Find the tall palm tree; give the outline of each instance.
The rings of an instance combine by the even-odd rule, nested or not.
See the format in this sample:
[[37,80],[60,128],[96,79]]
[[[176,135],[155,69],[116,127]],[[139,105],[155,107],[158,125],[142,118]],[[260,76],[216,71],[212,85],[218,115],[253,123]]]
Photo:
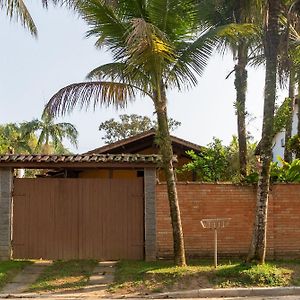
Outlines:
[[[235,71],[235,79],[234,83],[236,91],[236,100],[235,104],[237,117],[238,138],[239,148],[239,163],[240,175],[243,177],[247,176],[247,141],[246,118],[246,98],[248,74],[247,67],[251,53],[253,56],[253,48],[257,48],[257,39],[247,37],[239,38],[236,43],[231,43],[232,50],[237,62],[234,69]],[[234,17],[237,24],[249,23],[256,24],[259,28],[261,15],[260,12],[260,1],[255,2],[250,0],[239,1],[235,0],[233,6],[232,17]]]
[[242,178],[247,175],[247,148],[246,111],[246,103],[247,81],[248,74],[247,67],[249,61],[254,54],[260,40],[261,11],[261,1],[243,0],[225,0],[221,1],[217,0],[213,1],[209,0],[202,0],[202,13],[207,20],[213,24],[221,24],[236,23],[237,25],[246,24],[252,25],[252,31],[236,36],[233,39],[227,36],[222,39],[222,43],[218,47],[224,54],[224,49],[228,48],[232,51],[233,57],[236,62],[234,69],[230,74],[235,73],[235,78],[234,83],[236,91],[236,95],[235,106],[237,118],[237,125],[239,152],[239,173]]
[[78,103],[81,109],[91,104],[94,108],[98,105],[112,105],[123,108],[139,94],[149,97],[153,101],[158,122],[158,140],[162,158],[162,164],[166,177],[171,219],[173,231],[175,265],[186,265],[185,257],[183,235],[173,165],[173,155],[167,117],[167,93],[169,89],[176,88],[180,91],[197,84],[196,74],[201,75],[213,49],[217,34],[226,29],[209,27],[199,23],[198,16],[198,1],[160,0],[136,0],[130,1],[120,0],[112,5],[103,0],[87,0],[78,3],[77,9],[89,26],[88,36],[97,36],[96,46],[104,46],[112,52],[114,62],[100,66],[89,73],[88,78],[93,81],[79,83],[70,85],[62,89],[52,97],[46,107],[54,114],[62,114],[73,110]]
[[281,1],[279,0],[268,0],[266,3],[266,21],[264,29],[264,53],[266,61],[265,86],[263,123],[261,145],[261,151],[260,155],[261,159],[261,168],[259,178],[257,193],[256,211],[255,220],[251,244],[248,255],[248,260],[256,260],[261,263],[265,263],[266,247],[267,219],[270,176],[270,164],[272,160],[272,144],[273,130],[274,112],[276,95],[278,54],[279,44],[279,21]]
[[69,140],[76,148],[77,146],[78,132],[74,126],[69,123],[55,123],[52,115],[45,111],[42,116],[41,120],[36,119],[32,121],[22,123],[23,128],[26,135],[29,135],[33,133],[38,133],[38,138],[36,146],[34,152],[40,151],[45,154],[49,154],[60,152],[64,148],[62,143],[64,138],[65,139]]
[[281,73],[289,80],[289,92],[288,96],[289,106],[289,113],[288,117],[286,121],[285,132],[285,138],[284,159],[285,161],[290,162],[292,161],[292,152],[288,146],[288,142],[292,136],[293,110],[295,96],[295,92],[297,80],[297,74],[299,74],[300,68],[299,54],[300,24],[299,12],[300,4],[300,0],[292,1],[288,1],[284,7],[284,16],[286,20],[284,35],[282,46],[280,58],[283,62],[280,66],[282,71]]

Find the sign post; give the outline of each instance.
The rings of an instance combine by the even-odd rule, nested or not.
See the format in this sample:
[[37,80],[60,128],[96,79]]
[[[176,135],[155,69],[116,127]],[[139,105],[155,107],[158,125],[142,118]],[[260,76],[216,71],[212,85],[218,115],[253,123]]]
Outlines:
[[201,224],[203,228],[212,229],[214,230],[214,267],[217,268],[217,262],[218,264],[217,255],[218,246],[217,237],[217,230],[223,228],[228,225],[231,219],[232,218],[216,218],[214,219],[203,219],[201,220]]

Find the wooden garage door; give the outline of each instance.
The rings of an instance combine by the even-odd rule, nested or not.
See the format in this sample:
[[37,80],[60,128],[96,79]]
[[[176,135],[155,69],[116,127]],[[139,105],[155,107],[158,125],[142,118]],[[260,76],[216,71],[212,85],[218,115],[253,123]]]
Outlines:
[[117,179],[15,179],[13,197],[13,258],[50,259],[84,259],[88,258],[103,259],[142,259],[144,254],[143,189],[142,178],[133,180]]

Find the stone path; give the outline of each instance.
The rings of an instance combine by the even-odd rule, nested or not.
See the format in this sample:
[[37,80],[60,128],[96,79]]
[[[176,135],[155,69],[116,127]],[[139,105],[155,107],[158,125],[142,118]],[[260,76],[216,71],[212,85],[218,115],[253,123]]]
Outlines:
[[36,262],[32,264],[27,266],[2,289],[1,294],[18,294],[23,293],[29,288],[31,284],[35,282],[36,280],[46,267],[50,265],[52,263],[48,261],[43,261],[41,262]]

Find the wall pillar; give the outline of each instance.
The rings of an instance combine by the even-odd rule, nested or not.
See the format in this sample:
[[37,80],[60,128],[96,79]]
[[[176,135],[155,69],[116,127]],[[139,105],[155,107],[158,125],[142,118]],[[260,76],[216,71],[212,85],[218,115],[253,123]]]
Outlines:
[[13,173],[11,168],[6,168],[0,169],[0,260],[9,260],[11,257],[11,227],[12,199],[12,195]]
[[152,261],[156,260],[157,253],[156,244],[157,244],[156,237],[156,168],[144,168],[144,194],[145,208],[144,212],[145,228],[145,261]]

